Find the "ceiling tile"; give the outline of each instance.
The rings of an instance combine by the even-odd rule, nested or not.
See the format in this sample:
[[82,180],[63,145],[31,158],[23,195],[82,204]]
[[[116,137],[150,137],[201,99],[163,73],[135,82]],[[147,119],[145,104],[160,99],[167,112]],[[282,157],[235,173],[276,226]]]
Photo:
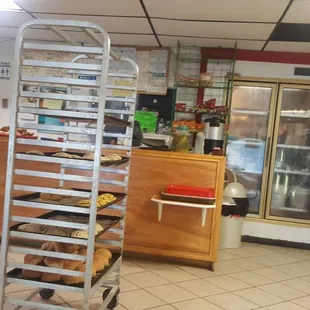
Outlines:
[[129,35],[123,34],[110,34],[111,43],[112,45],[135,46],[158,46],[158,44],[154,36],[152,35],[137,35],[133,34]]
[[86,21],[95,23],[105,28],[106,32],[112,32],[133,33],[141,33],[152,34],[152,30],[146,18],[116,17],[89,16],[68,15],[42,14],[33,14],[39,19],[52,19],[73,20]]
[[266,41],[257,41],[239,40],[239,41],[219,39],[194,38],[181,37],[159,36],[159,39],[163,46],[172,47],[177,47],[177,41],[179,41],[181,45],[187,46],[214,47],[233,48],[236,42],[239,49],[260,50],[263,46]]
[[0,27],[0,37],[11,38],[15,38],[18,30],[18,28],[10,27],[12,28],[6,27]]
[[152,19],[152,22],[155,28],[155,31],[159,34],[166,34],[180,36],[187,36],[215,38],[240,39],[263,40],[267,39],[274,28],[274,24],[260,24],[238,23],[203,22],[181,21],[166,20],[156,19]]
[[5,26],[18,27],[27,22],[30,20],[34,20],[33,19],[29,14],[22,12],[4,11],[0,11],[0,26]]
[[144,0],[148,12],[151,17],[156,17],[182,19],[203,20],[253,21],[260,22],[277,22],[288,4],[290,0],[229,0],[193,0],[189,1],[171,0]]
[[276,28],[271,37],[270,38],[271,41],[277,41],[298,42],[310,42],[310,35],[309,37],[310,29],[310,24],[306,24],[284,23],[280,23]]
[[283,22],[288,23],[310,23],[310,14],[309,16],[310,8],[310,1],[308,0],[295,0],[286,14],[283,20]]
[[294,52],[304,52],[309,53],[310,49],[310,43],[302,42],[269,42],[264,50],[267,51],[275,51]]
[[88,0],[86,1],[76,0],[14,0],[16,4],[20,5],[21,7],[30,12],[45,13],[79,14],[92,15],[92,14],[99,15],[110,15],[133,16],[145,16],[142,7],[139,2],[139,0]]

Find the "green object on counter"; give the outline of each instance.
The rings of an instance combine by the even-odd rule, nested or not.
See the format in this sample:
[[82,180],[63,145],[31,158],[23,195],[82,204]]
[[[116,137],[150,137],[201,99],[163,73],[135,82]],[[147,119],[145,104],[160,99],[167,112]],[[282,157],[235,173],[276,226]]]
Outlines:
[[140,111],[136,111],[135,116],[135,120],[139,122],[140,124],[141,130],[144,132],[154,132],[156,131],[157,121],[157,114],[154,112]]
[[178,126],[177,128],[176,126],[176,131],[174,134],[174,135],[171,146],[172,151],[179,152],[189,152],[190,146],[190,134],[187,126]]

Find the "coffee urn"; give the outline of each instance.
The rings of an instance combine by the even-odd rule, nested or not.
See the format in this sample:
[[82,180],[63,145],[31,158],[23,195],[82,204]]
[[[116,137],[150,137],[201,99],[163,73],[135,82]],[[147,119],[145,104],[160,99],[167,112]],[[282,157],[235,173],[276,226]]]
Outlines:
[[204,122],[204,138],[205,136],[204,153],[208,154],[212,153],[213,148],[217,147],[218,148],[223,149],[223,146],[225,134],[225,120],[221,119],[215,117],[215,118],[210,119],[206,119]]

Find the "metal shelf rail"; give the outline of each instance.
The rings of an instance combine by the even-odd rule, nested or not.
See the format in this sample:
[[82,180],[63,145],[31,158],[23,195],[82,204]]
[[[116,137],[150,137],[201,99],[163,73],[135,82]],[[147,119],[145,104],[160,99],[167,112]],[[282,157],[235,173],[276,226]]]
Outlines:
[[[55,290],[64,290],[83,294],[83,309],[89,309],[89,300],[100,287],[108,288],[103,294],[103,302],[99,309],[114,308],[117,303],[117,296],[119,292],[119,272],[123,243],[124,221],[126,206],[126,199],[107,208],[120,213],[122,217],[120,226],[111,228],[105,238],[95,240],[98,190],[105,186],[118,188],[120,192],[127,193],[136,97],[138,74],[138,68],[133,60],[115,55],[110,49],[110,40],[106,31],[98,25],[86,22],[49,20],[35,20],[21,26],[16,39],[12,102],[10,113],[10,129],[1,252],[0,271],[0,301],[1,309],[8,303],[18,309],[23,306],[44,309],[73,309],[68,307],[53,305],[46,302],[30,301],[34,296],[43,290],[51,297]],[[85,261],[86,267],[85,272],[8,261],[8,253],[31,254],[73,260]],[[30,223],[88,230],[88,239],[83,239],[64,237],[10,230],[11,222]],[[25,201],[13,198],[15,192],[35,192],[64,195],[72,197],[91,198],[91,207],[87,208],[36,201]],[[84,285],[67,285],[62,282],[49,283],[34,279],[28,279],[13,276],[7,272],[7,268],[16,268],[72,276],[84,277]],[[50,220],[42,218],[17,216],[12,215],[15,206],[31,209],[43,209],[47,212],[56,210],[85,217],[85,223]],[[41,147],[55,148],[55,152],[68,150],[78,152],[85,151],[94,153],[94,161],[44,156],[15,152],[19,145],[30,147]],[[99,244],[111,247],[117,255],[113,256],[112,263],[101,277],[97,275],[95,281],[92,277],[94,248]],[[67,244],[76,244],[87,247],[87,255],[81,255],[49,251],[36,248],[36,244],[31,241],[41,242],[52,241]],[[51,31],[61,40],[54,43],[26,41],[25,33],[34,27],[42,27]],[[63,135],[63,142],[17,138],[16,129],[20,127],[45,133]],[[40,52],[62,53],[75,56],[72,62],[62,61],[27,59],[22,58],[24,50]],[[29,297],[24,300],[5,298],[5,287],[11,283],[38,287]],[[47,100],[60,100],[65,103],[62,110],[25,106],[20,102],[20,98],[35,98]],[[24,75],[22,69],[28,66],[35,68],[59,68],[66,69],[71,77]],[[125,133],[109,133],[104,122],[107,112],[127,119]],[[108,166],[101,166],[101,157],[102,151],[106,153],[113,152],[124,152],[129,159],[127,164]],[[20,113],[27,113],[35,115],[52,117],[56,119],[64,119],[66,125],[29,122],[19,119]],[[66,93],[52,93],[40,91],[40,86],[36,92],[21,91],[19,86],[32,83],[36,85],[66,88]],[[79,183],[90,190],[75,190],[64,188],[45,187],[40,182],[44,178],[55,181],[61,187],[68,181]],[[16,162],[26,163],[32,161],[34,166],[37,161],[47,169],[53,165],[57,165],[59,172],[40,171],[23,169],[16,169]],[[85,35],[91,42],[86,47],[70,37],[70,33]],[[103,144],[103,137],[121,139],[125,141],[123,145]],[[116,62],[119,69],[124,64],[132,66],[132,72],[113,71],[110,66]],[[15,176],[31,177],[36,185],[19,184]],[[85,88],[92,91],[91,95],[74,94],[74,86]],[[77,134],[87,138],[89,142],[72,141],[69,134]],[[25,241],[22,246],[10,243],[13,236]],[[110,109],[105,109],[106,103],[110,103]],[[86,126],[92,121],[92,129]],[[81,79],[80,76],[93,77]],[[86,61],[80,64],[79,60]],[[117,108],[113,109],[115,103]]]

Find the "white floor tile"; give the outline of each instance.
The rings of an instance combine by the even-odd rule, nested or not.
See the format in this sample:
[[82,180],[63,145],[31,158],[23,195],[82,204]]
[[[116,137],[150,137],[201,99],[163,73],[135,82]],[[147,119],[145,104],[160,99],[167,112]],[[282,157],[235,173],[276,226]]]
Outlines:
[[214,277],[206,279],[204,280],[227,291],[232,291],[244,289],[250,287],[250,285],[244,283],[232,277],[227,275],[223,275],[223,276]]
[[300,291],[283,284],[279,283],[272,283],[274,284],[269,284],[259,287],[263,290],[279,297],[285,300],[290,300],[302,297],[306,295],[306,294]]
[[121,278],[120,283],[120,291],[124,293],[125,292],[131,291],[134,290],[139,289],[139,287],[130,282],[123,278]]
[[195,295],[174,284],[168,284],[170,285],[166,285],[158,287],[154,287],[146,289],[149,292],[167,303],[173,303],[194,299],[197,297]]
[[157,270],[161,269],[170,268],[174,266],[168,263],[162,262],[157,262],[149,260],[136,259],[132,259],[131,262],[147,270]]
[[301,279],[294,279],[290,280],[284,281],[281,283],[290,287],[298,290],[308,294],[310,293],[310,282],[305,281]]
[[253,257],[248,259],[251,260],[251,261],[262,265],[266,267],[270,267],[277,266],[284,264],[286,264],[282,261],[280,261],[276,259],[271,259],[267,256],[256,256],[258,257]]
[[121,267],[121,272],[120,270],[121,275],[125,275],[135,273],[144,272],[145,270],[145,269],[131,262],[127,261],[123,261]]
[[229,263],[235,266],[248,271],[260,269],[265,267],[265,266],[256,262],[254,262],[249,259],[244,258],[240,258],[235,260],[230,260]]
[[278,304],[267,307],[268,310],[305,310],[305,308],[301,307],[298,305],[294,304],[291,302],[286,302],[284,303]]
[[141,288],[146,288],[154,286],[158,286],[163,285],[171,283],[170,282],[163,278],[151,272],[147,271],[145,272],[133,274],[125,275],[122,277],[124,278],[137,286]]
[[160,306],[165,304],[166,303],[151,294],[143,290],[136,290],[134,291],[124,293],[120,293],[119,297],[120,299],[120,304],[124,307],[129,310],[142,310],[154,307]]
[[224,293],[226,294],[222,294],[206,297],[208,298],[204,298],[212,303],[217,305],[222,308],[226,310],[249,310],[254,309],[259,307],[258,305],[251,303],[251,302],[244,299],[231,293]]
[[174,310],[178,309],[176,308],[171,305],[166,305],[164,306],[157,307],[153,308],[150,308],[150,310]]
[[228,251],[224,250],[219,250],[217,260],[220,261],[225,261],[235,259],[241,258],[239,256],[235,255],[232,253]]
[[250,285],[253,286],[258,286],[267,284],[275,282],[272,280],[267,278],[253,272],[249,271],[243,271],[245,272],[230,274],[230,276],[240,281]]
[[180,310],[204,310],[202,309],[209,310],[219,310],[223,309],[205,300],[201,299],[194,299],[196,300],[191,300],[183,302],[173,304],[174,307]]
[[198,280],[194,280],[178,283],[176,284],[179,286],[199,297],[204,297],[217,294],[224,293],[225,291],[219,287],[216,286],[206,281],[200,279]]
[[307,296],[297,299],[292,300],[291,302],[300,306],[304,307],[306,309],[310,309],[310,295],[308,296]]
[[224,261],[222,262],[217,262],[215,265],[215,271],[216,271],[222,274],[228,274],[232,273],[241,272],[245,270],[243,269],[238,267],[228,262]]
[[275,269],[279,271],[289,275],[293,277],[301,277],[306,276],[310,274],[310,271],[305,270],[300,268],[295,265],[289,264],[285,264],[287,265],[274,266],[273,269]]
[[270,279],[274,281],[282,281],[292,279],[293,277],[285,273],[279,271],[272,268],[263,268],[265,269],[261,269],[253,271],[253,272],[257,274],[265,277]]
[[175,267],[176,268],[170,268],[159,270],[154,270],[153,272],[157,275],[173,283],[181,282],[194,279],[197,279],[197,277],[189,273],[184,271],[179,268]]
[[286,301],[281,298],[264,291],[258,288],[249,288],[251,289],[247,289],[234,292],[234,294],[239,296],[251,302],[260,306],[267,306]]
[[216,270],[213,272],[209,270],[206,268],[201,267],[185,266],[179,266],[177,267],[197,277],[198,278],[206,278],[223,274],[217,270]]
[[285,264],[289,264],[297,262],[309,260],[309,256],[307,254],[297,251],[286,251],[288,252],[276,253],[269,255],[266,256],[266,257],[272,260],[276,260],[281,262]]

